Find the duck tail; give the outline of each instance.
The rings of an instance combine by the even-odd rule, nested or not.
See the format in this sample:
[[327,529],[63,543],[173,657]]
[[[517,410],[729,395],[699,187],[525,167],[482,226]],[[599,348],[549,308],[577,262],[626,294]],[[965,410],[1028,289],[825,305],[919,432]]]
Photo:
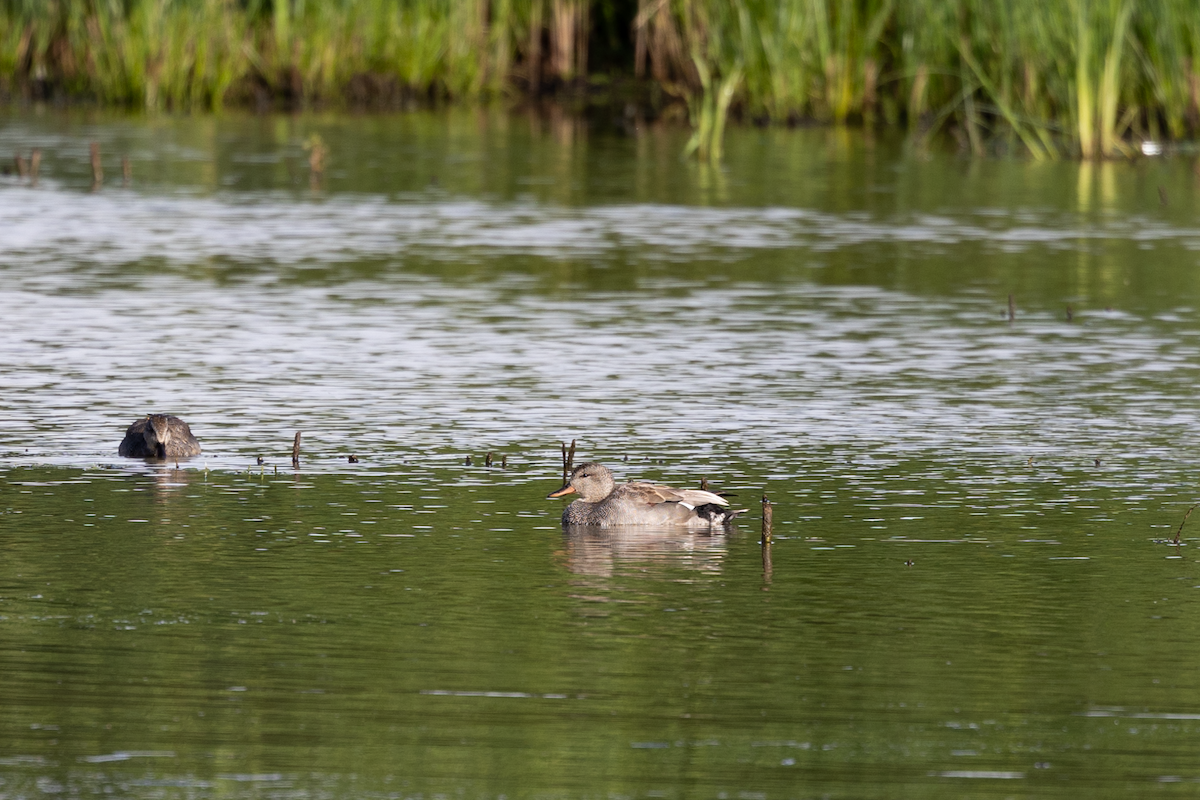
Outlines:
[[714,526],[728,524],[731,522],[740,514],[746,513],[749,509],[732,509],[715,503],[711,503],[696,507],[695,512],[699,517]]

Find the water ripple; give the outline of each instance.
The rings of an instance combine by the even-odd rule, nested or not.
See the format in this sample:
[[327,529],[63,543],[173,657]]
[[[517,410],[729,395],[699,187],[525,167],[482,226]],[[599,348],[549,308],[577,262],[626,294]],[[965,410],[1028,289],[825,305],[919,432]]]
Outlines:
[[[213,460],[286,450],[294,430],[305,430],[307,452],[328,455],[330,468],[344,466],[344,453],[457,453],[471,449],[549,449],[561,438],[583,437],[592,449],[718,459],[724,451],[799,452],[843,448],[884,457],[1069,457],[1073,461],[1168,455],[1195,436],[1200,416],[1190,399],[1200,361],[1200,343],[1175,323],[1116,312],[1080,312],[1073,323],[1030,312],[1015,326],[1003,322],[992,299],[969,293],[933,299],[880,288],[743,282],[715,287],[685,281],[634,280],[623,290],[558,293],[535,289],[530,278],[500,270],[486,279],[462,283],[390,269],[384,279],[353,277],[299,287],[267,279],[228,286],[201,271],[154,270],[162,260],[192,264],[216,258],[285,264],[397,255],[409,248],[461,252],[655,253],[849,245],[870,240],[1069,242],[1082,236],[1194,236],[1194,231],[1140,228],[1129,219],[1090,230],[1032,226],[1006,227],[1000,214],[978,214],[979,225],[928,217],[902,223],[792,209],[715,209],[641,205],[568,209],[475,202],[403,203],[376,198],[345,198],[326,202],[142,196],[124,191],[94,195],[9,189],[0,191],[0,208],[14,222],[0,230],[10,288],[3,296],[0,360],[10,391],[0,409],[0,450],[10,458],[86,463],[111,457],[126,424],[151,409],[187,416]],[[120,283],[102,280],[96,263],[122,265]],[[1118,444],[1138,440],[1137,453]]]
[[213,259],[252,264],[334,263],[363,258],[388,258],[410,253],[461,258],[467,253],[586,257],[626,250],[645,258],[687,258],[711,251],[804,248],[819,252],[869,244],[921,243],[944,246],[976,241],[1009,252],[1035,246],[1071,249],[1097,240],[1173,241],[1194,249],[1200,245],[1200,229],[1175,227],[1156,220],[1128,217],[1086,222],[1066,215],[990,211],[964,214],[959,218],[919,214],[881,219],[858,213],[837,214],[792,208],[706,208],[643,204],[571,208],[532,204],[491,204],[476,200],[419,197],[396,200],[375,196],[343,195],[303,202],[282,194],[248,194],[212,197],[149,196],[127,191],[108,191],[92,195],[66,191],[20,189],[0,187],[0,212],[9,223],[0,232],[0,245],[9,264],[55,265],[67,262],[118,265],[153,259],[188,265]]

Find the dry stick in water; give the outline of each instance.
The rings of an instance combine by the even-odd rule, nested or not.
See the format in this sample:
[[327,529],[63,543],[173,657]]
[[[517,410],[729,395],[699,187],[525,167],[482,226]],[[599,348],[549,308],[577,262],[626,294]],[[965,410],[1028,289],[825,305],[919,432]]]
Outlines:
[[132,178],[132,171],[130,159],[125,155],[121,160],[123,180],[123,187],[127,187],[131,184]]
[[502,456],[501,463],[501,469],[506,469],[507,467],[507,458],[506,456]]
[[764,493],[762,500],[762,528],[761,547],[764,581],[769,584],[771,580],[773,569],[771,551],[771,530],[773,511],[772,505]]
[[773,507],[765,493],[762,498],[762,524],[761,543],[765,545],[771,544],[772,538]]
[[491,467],[493,458],[492,453],[488,452],[485,456],[485,467]]
[[19,178],[23,179],[27,176],[28,172],[27,164],[23,156],[18,151],[14,156],[14,163]]
[[318,177],[322,175],[324,170],[324,165],[327,149],[323,143],[319,138],[314,138],[311,142],[310,146],[309,161],[311,172]]
[[294,467],[299,467],[301,432],[297,431],[295,435],[292,450],[292,463]]
[[325,160],[329,150],[318,133],[312,133],[303,146],[309,153],[310,179],[310,188],[316,190],[320,188],[324,170]]
[[700,483],[700,488],[703,492],[708,490],[708,485],[706,477],[702,477]]
[[1189,508],[1185,514],[1177,531],[1173,543],[1177,545],[1180,543],[1180,536],[1185,523],[1191,514],[1200,504],[1196,504]]
[[95,191],[99,189],[103,182],[103,172],[101,160],[100,146],[98,142],[90,142],[90,150],[91,164],[93,175],[93,181],[92,190]]
[[30,160],[30,187],[37,186],[41,157],[41,152],[39,148],[35,148],[31,151]]
[[566,484],[568,480],[573,467],[573,460],[576,447],[576,440],[572,439],[569,450],[565,442],[562,443],[563,477],[563,483]]

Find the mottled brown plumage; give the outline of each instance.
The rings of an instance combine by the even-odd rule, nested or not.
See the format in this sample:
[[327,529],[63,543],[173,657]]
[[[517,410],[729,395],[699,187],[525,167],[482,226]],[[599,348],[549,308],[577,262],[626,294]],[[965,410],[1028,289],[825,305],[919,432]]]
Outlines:
[[202,452],[198,440],[193,436],[187,423],[175,416],[160,414],[151,414],[133,423],[128,429],[124,438],[120,444],[118,452],[120,456],[138,458],[176,459],[198,455]]
[[573,469],[566,486],[548,496],[558,497],[577,492],[581,497],[564,509],[561,524],[606,527],[631,525],[652,526],[717,527],[726,524],[745,511],[728,509],[728,501],[719,495],[703,490],[683,489],[638,482],[616,485],[609,469],[597,463],[585,463]]

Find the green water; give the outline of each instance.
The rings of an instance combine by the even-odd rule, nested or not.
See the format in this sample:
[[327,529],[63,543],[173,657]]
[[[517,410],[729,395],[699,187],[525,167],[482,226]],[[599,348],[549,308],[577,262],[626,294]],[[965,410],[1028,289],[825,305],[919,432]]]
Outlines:
[[896,502],[814,504],[802,526],[786,526],[765,557],[752,526],[717,536],[564,534],[530,492],[500,471],[340,477],[17,469],[7,474],[2,600],[4,789],[25,797],[52,783],[68,793],[345,795],[706,796],[864,796],[1123,792],[1188,773],[1196,735],[1196,562],[1149,542],[1124,515],[1066,506],[1045,490],[1007,508],[968,512]]
[[[679,159],[684,132],[653,128],[624,135],[571,123],[457,112],[394,117],[108,118],[48,114],[3,118],[0,148],[45,151],[40,186],[0,180],[0,375],[0,799],[103,794],[125,797],[631,797],[730,798],[1194,795],[1200,710],[1196,519],[1169,545],[1194,497],[1199,347],[1195,173],[1187,157],[1092,165],[965,160],[843,131],[733,131],[720,172]],[[623,478],[720,487],[750,510],[730,532],[563,531],[558,444],[572,439]],[[116,458],[124,427],[148,410],[183,415],[204,445],[204,455],[177,466]],[[91,192],[87,144],[95,139],[110,160],[129,154],[135,181]],[[316,128],[332,149],[329,173],[311,185],[301,143]],[[774,544],[760,545],[759,497],[774,501]],[[289,463],[294,432],[303,431],[301,467]]]

